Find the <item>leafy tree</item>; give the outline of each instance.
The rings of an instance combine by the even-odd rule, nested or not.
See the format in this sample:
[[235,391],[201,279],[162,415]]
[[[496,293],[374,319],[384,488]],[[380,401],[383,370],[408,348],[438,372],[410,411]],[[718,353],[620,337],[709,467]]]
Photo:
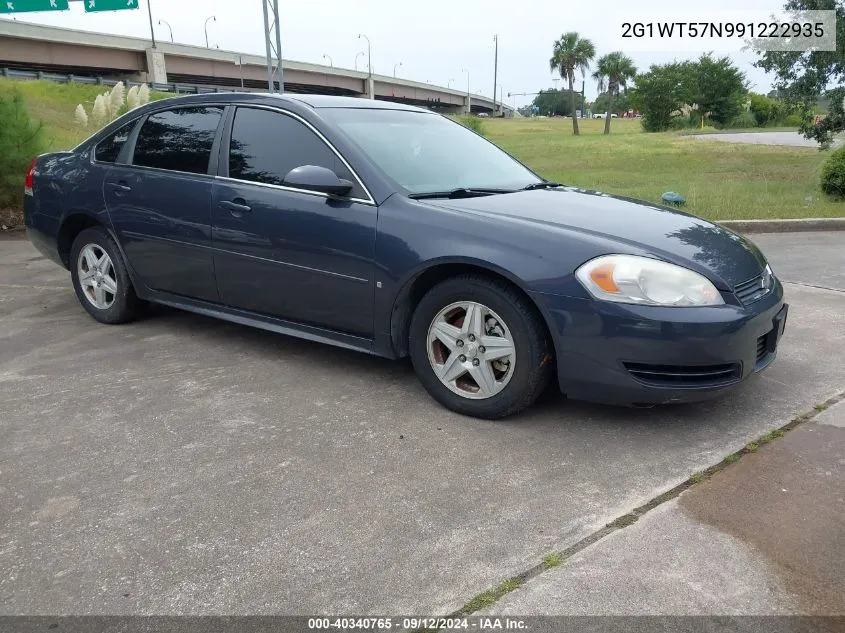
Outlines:
[[629,110],[633,109],[629,95],[626,91],[611,99],[607,92],[602,92],[597,97],[595,101],[591,103],[589,109],[595,112],[609,112],[617,114],[621,114]]
[[692,100],[691,62],[675,62],[663,65],[652,65],[648,72],[636,76],[636,88],[629,93],[632,105],[642,113],[642,125],[646,131],[655,132],[667,130],[674,115]]
[[14,92],[9,96],[0,96],[0,208],[21,209],[25,175],[32,160],[43,151],[44,147],[42,126],[31,119],[26,108],[23,98],[20,93]]
[[[583,77],[596,53],[594,44],[588,39],[583,38],[576,32],[566,32],[553,44],[553,54],[549,61],[550,69],[558,71],[561,77],[566,77],[571,97],[570,110],[573,114],[577,110],[576,99],[576,93],[574,89],[575,71],[579,70]],[[579,131],[577,117],[573,116],[573,135],[579,135]]]
[[668,129],[674,116],[688,108],[697,111],[700,122],[709,119],[719,126],[726,126],[741,112],[747,91],[744,75],[732,63],[728,57],[715,59],[707,53],[694,62],[677,62],[659,66],[651,65],[649,72],[636,76],[636,89],[632,95],[632,103],[642,112],[644,128],[648,131],[662,131]]
[[693,93],[689,102],[698,108],[702,120],[708,118],[718,125],[725,126],[741,112],[747,89],[744,74],[735,66],[728,57],[713,59],[708,53],[701,56],[697,62],[689,65]]
[[[829,145],[835,133],[845,130],[845,108],[842,103],[845,98],[845,88],[841,87],[845,80],[845,0],[789,0],[785,6],[786,11],[805,10],[836,10],[836,51],[757,51],[762,57],[754,64],[759,68],[776,74],[775,88],[800,107],[803,114],[801,131],[806,138],[816,140],[825,147]],[[828,113],[817,125],[810,114],[821,96],[829,103]]]
[[[532,104],[538,108],[539,114],[554,116],[570,116],[572,112],[572,95],[566,90],[548,89],[537,94],[534,99]],[[580,92],[575,94],[580,97]]]
[[611,123],[614,99],[622,91],[627,92],[627,83],[636,76],[636,69],[631,59],[622,52],[613,52],[599,58],[596,71],[591,75],[597,80],[599,92],[606,91],[608,102],[606,112],[604,134],[609,134]]

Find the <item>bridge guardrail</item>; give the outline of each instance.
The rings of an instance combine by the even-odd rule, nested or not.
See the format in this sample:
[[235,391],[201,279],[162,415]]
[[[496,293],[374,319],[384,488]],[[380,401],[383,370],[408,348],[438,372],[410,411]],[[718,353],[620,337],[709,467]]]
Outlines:
[[[43,80],[61,83],[77,83],[110,87],[114,86],[120,80],[70,74],[63,74],[5,68],[0,68],[0,76],[18,80]],[[235,92],[236,90],[210,86],[173,83],[147,83],[150,89],[163,92],[172,92],[178,94],[194,94],[224,92]],[[124,85],[128,88],[141,85],[145,82],[123,81]]]

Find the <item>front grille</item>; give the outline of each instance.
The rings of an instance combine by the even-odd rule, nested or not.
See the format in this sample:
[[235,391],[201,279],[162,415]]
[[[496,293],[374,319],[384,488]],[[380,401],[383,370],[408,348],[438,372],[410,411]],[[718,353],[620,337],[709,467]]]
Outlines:
[[701,366],[685,365],[662,365],[626,362],[624,366],[637,381],[650,385],[665,387],[698,387],[724,385],[737,381],[741,378],[741,367],[739,363]]
[[734,287],[734,292],[742,304],[746,305],[758,300],[767,294],[770,289],[770,285],[765,284],[764,279],[764,274],[759,275]]

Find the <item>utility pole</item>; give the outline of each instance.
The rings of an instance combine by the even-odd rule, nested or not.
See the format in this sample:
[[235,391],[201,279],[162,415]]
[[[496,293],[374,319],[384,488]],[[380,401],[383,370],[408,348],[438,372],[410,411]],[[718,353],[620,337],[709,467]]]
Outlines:
[[494,34],[495,51],[494,60],[494,77],[493,100],[493,110],[495,114],[496,108],[496,102],[497,80],[498,49],[498,34]]
[[276,83],[278,83],[278,92],[284,94],[284,76],[283,72],[280,30],[280,15],[278,5],[278,0],[262,0],[264,21],[265,42],[267,62],[268,86],[270,94],[276,92]]
[[[150,25],[151,33],[152,48],[156,48],[156,43],[153,25],[153,20],[151,10],[151,0],[148,0],[147,4],[148,8],[148,13]],[[171,32],[171,38],[172,36],[172,30]]]

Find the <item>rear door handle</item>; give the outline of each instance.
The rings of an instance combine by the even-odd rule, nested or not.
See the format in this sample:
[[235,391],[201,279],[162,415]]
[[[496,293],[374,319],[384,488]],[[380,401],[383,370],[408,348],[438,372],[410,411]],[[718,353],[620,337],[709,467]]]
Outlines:
[[233,201],[221,201],[219,204],[220,207],[227,210],[237,217],[243,214],[251,211],[251,207],[243,203],[242,199],[237,198]]

